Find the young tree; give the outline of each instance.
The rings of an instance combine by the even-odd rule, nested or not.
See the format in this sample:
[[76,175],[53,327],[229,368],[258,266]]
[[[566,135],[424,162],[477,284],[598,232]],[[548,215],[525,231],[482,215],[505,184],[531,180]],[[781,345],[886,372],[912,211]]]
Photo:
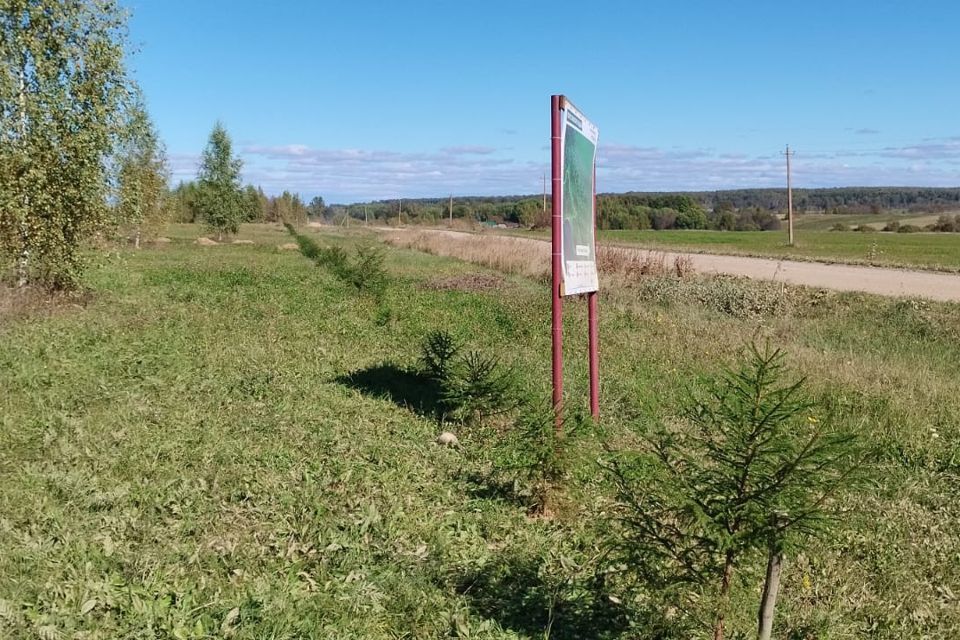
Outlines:
[[0,270],[13,266],[19,286],[38,281],[54,288],[78,287],[83,265],[81,245],[107,223],[108,162],[123,127],[123,114],[133,89],[124,69],[125,15],[113,0],[68,1],[64,0],[13,0],[0,3]]
[[662,592],[678,585],[704,588],[713,593],[712,627],[714,640],[723,640],[735,569],[760,554],[766,555],[768,566],[759,614],[758,635],[763,640],[769,640],[785,545],[824,531],[837,509],[830,499],[851,480],[859,459],[851,437],[838,433],[812,413],[813,404],[802,392],[803,380],[784,385],[781,381],[785,372],[782,351],[752,348],[748,361],[737,371],[728,373],[709,389],[707,397],[694,403],[686,414],[684,428],[663,429],[649,439],[649,449],[636,455],[626,454],[610,467],[619,490],[621,521],[625,524],[622,548],[634,570]]
[[240,177],[242,161],[233,156],[231,139],[221,123],[217,122],[212,130],[206,147],[202,155],[198,178],[197,209],[208,226],[218,233],[218,240],[222,240],[224,233],[236,233],[245,213],[244,199]]
[[134,225],[134,246],[139,249],[142,234],[151,237],[157,235],[165,222],[169,209],[165,204],[168,175],[165,152],[143,106],[138,103],[131,110],[126,132],[119,156],[117,207],[118,220],[121,225]]
[[307,207],[308,215],[311,218],[315,220],[322,220],[326,213],[327,208],[325,204],[324,199],[320,196],[315,196],[310,202]]

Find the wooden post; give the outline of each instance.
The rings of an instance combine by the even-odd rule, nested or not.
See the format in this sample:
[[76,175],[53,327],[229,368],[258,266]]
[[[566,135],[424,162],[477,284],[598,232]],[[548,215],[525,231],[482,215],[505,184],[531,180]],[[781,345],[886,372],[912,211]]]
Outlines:
[[788,215],[788,242],[790,246],[794,245],[793,213],[792,198],[791,160],[792,152],[787,144],[785,153],[786,157],[787,181]]

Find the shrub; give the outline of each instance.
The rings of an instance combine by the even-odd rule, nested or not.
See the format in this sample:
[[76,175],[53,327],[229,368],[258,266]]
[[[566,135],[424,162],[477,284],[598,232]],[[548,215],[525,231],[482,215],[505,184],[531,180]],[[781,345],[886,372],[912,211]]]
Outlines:
[[939,232],[955,232],[960,231],[960,215],[953,218],[947,215],[940,215],[936,223],[931,226],[931,230]]
[[697,208],[678,213],[674,225],[678,229],[706,229],[708,226],[708,221],[705,212],[701,209]]
[[850,227],[846,224],[841,222],[837,222],[832,225],[830,229],[832,231],[839,231],[843,232],[850,231]]
[[916,225],[910,224],[904,224],[899,226],[897,230],[898,233],[912,233],[919,232],[923,230],[922,228]]
[[653,210],[651,216],[652,227],[657,230],[661,230],[674,228],[677,218],[677,211],[667,208]]
[[895,220],[887,223],[883,229],[883,231],[888,232],[898,232],[900,228],[900,222]]

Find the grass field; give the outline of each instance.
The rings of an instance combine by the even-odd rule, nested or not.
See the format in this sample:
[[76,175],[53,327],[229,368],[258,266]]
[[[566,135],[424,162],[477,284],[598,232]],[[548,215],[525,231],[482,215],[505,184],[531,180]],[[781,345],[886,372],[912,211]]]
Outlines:
[[[280,227],[248,226],[240,234],[255,245],[195,246],[199,228],[178,225],[169,245],[103,257],[89,275],[92,292],[83,306],[38,307],[0,318],[0,638],[655,638],[648,629],[670,623],[645,617],[642,596],[591,580],[596,558],[617,530],[609,518],[612,490],[599,465],[603,442],[628,442],[655,421],[677,415],[691,386],[737,361],[744,344],[763,339],[786,349],[793,372],[807,376],[822,417],[856,433],[876,453],[868,488],[840,498],[849,509],[836,534],[807,548],[788,550],[775,638],[960,638],[960,400],[956,376],[960,353],[960,306],[788,290],[759,283],[658,277],[630,283],[606,281],[601,306],[603,430],[579,435],[551,517],[530,517],[524,495],[491,475],[493,437],[487,430],[460,430],[460,450],[434,444],[440,426],[422,408],[410,374],[422,337],[433,328],[448,328],[469,343],[518,366],[527,398],[549,398],[549,292],[542,282],[399,248],[385,249],[390,283],[382,304],[358,293],[296,252],[277,250],[291,238]],[[566,312],[567,391],[571,404],[586,403],[585,304],[571,299]],[[748,637],[754,628],[762,565],[740,571],[732,602],[731,637]],[[322,241],[349,248],[376,240],[361,233],[309,232]],[[923,242],[957,241],[943,236],[888,236],[921,245],[898,245],[905,256],[919,256]],[[657,241],[685,243],[714,236],[655,233]],[[780,238],[777,233],[733,242],[745,251]],[[641,234],[604,235],[609,241],[648,242]],[[837,257],[853,256],[860,248],[837,241]]]
[[[880,230],[890,222],[896,221],[902,224],[910,224],[922,227],[937,222],[939,214],[920,213],[920,214],[895,211],[874,214],[831,214],[805,213],[797,215],[795,222],[795,229],[800,231],[805,230],[815,230],[826,231],[831,229],[837,223],[845,224],[851,228],[865,225]],[[958,213],[952,211],[946,214],[952,216]]]
[[690,230],[638,231],[600,231],[599,240],[612,244],[624,244],[702,252],[808,260],[960,271],[960,234],[940,233],[886,233],[838,232],[814,230],[796,230],[795,247],[788,246],[786,231],[732,232]]

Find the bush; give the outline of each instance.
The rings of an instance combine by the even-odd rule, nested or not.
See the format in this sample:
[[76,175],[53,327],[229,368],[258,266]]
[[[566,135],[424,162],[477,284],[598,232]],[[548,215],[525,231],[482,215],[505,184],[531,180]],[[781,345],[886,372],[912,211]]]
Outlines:
[[678,229],[706,229],[708,226],[708,221],[705,212],[701,209],[697,208],[682,212],[677,215],[674,226]]
[[960,232],[960,214],[952,218],[947,215],[941,215],[936,223],[931,226],[931,231],[944,232]]
[[652,227],[657,230],[661,230],[674,228],[678,215],[676,211],[668,208],[656,209],[652,211],[651,217]]
[[883,231],[888,232],[898,232],[900,228],[900,222],[895,220],[887,223],[883,229]]
[[897,230],[898,233],[912,233],[924,231],[921,227],[911,224],[904,224],[899,226]]
[[850,227],[846,224],[841,222],[837,222],[831,226],[830,231],[839,231],[843,232],[850,231]]

